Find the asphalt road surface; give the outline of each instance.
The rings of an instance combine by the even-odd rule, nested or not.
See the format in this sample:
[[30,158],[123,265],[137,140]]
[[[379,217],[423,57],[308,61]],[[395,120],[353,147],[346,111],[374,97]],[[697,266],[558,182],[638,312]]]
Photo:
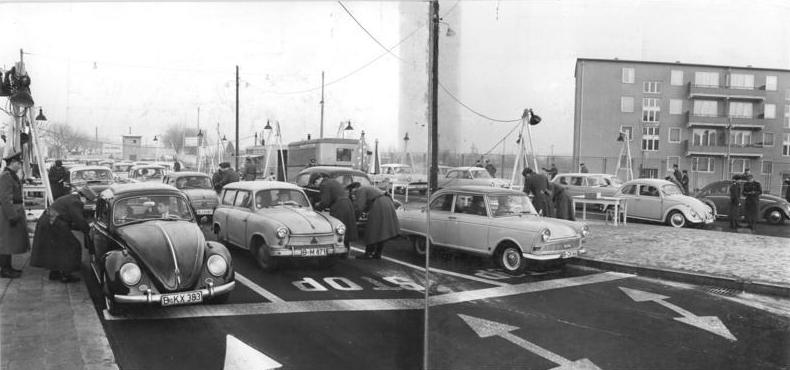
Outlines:
[[630,275],[573,267],[513,277],[498,271],[489,260],[435,249],[431,263],[431,284],[426,283],[423,259],[414,255],[405,240],[389,243],[383,260],[344,260],[326,270],[312,264],[290,264],[275,272],[261,272],[247,251],[231,248],[238,284],[227,304],[142,308],[114,317],[105,310],[93,277],[85,277],[120,369],[420,369],[423,361],[423,297],[427,286],[429,294],[429,342],[428,363],[430,369],[548,369],[562,366],[566,369],[698,369],[702,368],[777,369],[790,367],[790,318],[734,302],[703,290],[643,279]]

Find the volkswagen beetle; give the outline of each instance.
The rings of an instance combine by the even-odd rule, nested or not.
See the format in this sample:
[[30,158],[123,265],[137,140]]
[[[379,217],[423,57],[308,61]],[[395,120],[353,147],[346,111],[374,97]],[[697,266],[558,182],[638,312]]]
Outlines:
[[200,303],[204,301],[223,302],[227,300],[235,285],[235,276],[230,253],[221,243],[206,241],[195,220],[195,216],[184,194],[172,186],[160,183],[114,184],[101,193],[97,201],[97,213],[87,239],[87,245],[91,255],[91,266],[103,291],[108,310],[113,315],[133,305],[154,305],[165,306]]
[[205,222],[210,223],[215,209],[219,203],[217,194],[213,187],[211,178],[207,175],[200,172],[183,171],[179,172],[172,172],[165,175],[163,182],[174,186],[185,193],[201,222]]
[[664,222],[669,225],[678,228],[691,225],[699,226],[712,223],[715,219],[714,211],[707,205],[698,199],[684,195],[681,189],[674,183],[666,180],[642,178],[628,181],[615,193],[615,197],[621,197],[627,199],[627,217],[631,218],[657,222]]

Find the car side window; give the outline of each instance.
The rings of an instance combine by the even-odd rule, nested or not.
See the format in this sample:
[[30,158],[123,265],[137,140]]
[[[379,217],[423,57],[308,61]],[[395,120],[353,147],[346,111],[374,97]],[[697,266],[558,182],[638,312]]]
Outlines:
[[649,185],[642,185],[640,189],[640,196],[658,197],[659,195],[658,189],[656,187]]
[[446,175],[447,178],[457,178],[458,176],[459,171],[449,171]]
[[484,197],[480,195],[475,195],[471,197],[469,206],[464,213],[469,214],[487,216],[487,211],[485,203]]
[[578,186],[582,186],[583,182],[583,179],[584,178],[576,176],[578,177],[572,177],[571,180],[571,185]]
[[303,173],[305,174],[298,175],[296,180],[296,184],[301,187],[305,187],[309,185],[308,182],[310,177],[310,173]]
[[236,196],[237,191],[233,189],[226,189],[223,194],[222,203],[224,205],[232,205],[234,204],[234,200]]
[[430,207],[431,210],[439,211],[443,211],[450,212],[452,207],[453,198],[452,194],[444,194],[432,200]]
[[559,178],[559,183],[563,185],[568,185],[567,177],[563,176]]
[[625,194],[634,195],[635,193],[636,185],[631,184],[631,185],[624,186],[622,189],[622,193]]
[[235,199],[234,207],[235,206],[240,207],[244,207],[248,208],[251,206],[250,197],[250,192],[248,191],[239,191]]

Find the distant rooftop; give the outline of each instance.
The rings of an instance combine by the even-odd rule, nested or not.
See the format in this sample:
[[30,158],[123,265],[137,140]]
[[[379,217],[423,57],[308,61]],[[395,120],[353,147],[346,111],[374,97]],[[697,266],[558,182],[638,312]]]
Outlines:
[[746,69],[754,70],[773,71],[790,72],[790,69],[768,68],[758,67],[754,67],[750,65],[744,66],[722,65],[703,64],[691,63],[684,63],[679,61],[671,62],[645,61],[638,60],[610,59],[586,58],[577,58],[577,63],[584,61],[624,63],[633,64],[643,64],[666,65],[679,65],[700,67],[719,68]]

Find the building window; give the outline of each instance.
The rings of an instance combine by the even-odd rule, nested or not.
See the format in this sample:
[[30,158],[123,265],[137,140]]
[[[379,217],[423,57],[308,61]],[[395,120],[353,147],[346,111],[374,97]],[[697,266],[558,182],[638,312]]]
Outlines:
[[790,105],[785,105],[784,108],[784,128],[790,128]]
[[753,110],[752,112],[753,104],[750,102],[730,102],[729,107],[729,117],[736,118],[753,118]]
[[622,132],[626,133],[627,139],[628,141],[632,141],[633,137],[633,130],[632,126],[625,126],[621,125],[620,128],[620,132]]
[[679,99],[670,99],[670,102],[669,113],[675,115],[682,114],[682,106],[683,100]]
[[717,146],[717,141],[718,131],[711,129],[695,129],[692,131],[693,137],[693,145],[700,146]]
[[644,81],[643,84],[643,92],[646,93],[659,94],[661,91],[661,85],[660,81]]
[[732,89],[754,89],[754,75],[746,74],[741,74],[733,73],[728,76],[729,80],[728,87]]
[[692,172],[714,172],[714,163],[713,158],[707,157],[696,157],[691,160],[692,166]]
[[659,127],[651,126],[653,127],[643,127],[642,146],[643,151],[659,151]]
[[667,159],[667,170],[673,170],[673,165],[680,165],[679,161],[680,157],[674,156],[668,156]]
[[731,130],[730,135],[730,143],[734,145],[741,146],[747,146],[751,145],[752,141],[752,131],[735,130]]
[[635,69],[633,68],[622,68],[622,83],[626,83],[630,84],[634,83],[635,77]]
[[767,119],[775,119],[776,117],[776,105],[774,104],[765,104],[764,107],[764,118]]
[[660,107],[658,98],[642,98],[642,121],[645,122],[658,123],[660,119]]
[[350,162],[352,159],[352,149],[344,148],[337,148],[336,151],[336,161],[339,162]]
[[762,146],[765,147],[773,147],[774,145],[774,134],[772,133],[763,133],[763,139]]
[[772,161],[769,161],[763,160],[761,164],[761,174],[765,174],[767,175],[772,173]]
[[693,107],[693,115],[696,116],[714,117],[718,116],[718,102],[713,100],[695,100]]
[[672,86],[682,86],[683,84],[683,71],[676,70],[672,70],[671,73],[671,81],[670,81]]
[[668,142],[671,143],[680,143],[681,141],[681,129],[679,128],[669,128],[669,133]]
[[785,156],[790,156],[790,133],[785,133],[784,136],[783,140],[782,155]]
[[730,169],[730,173],[743,173],[747,167],[747,161],[746,159],[734,158],[736,159],[731,159]]
[[625,96],[621,96],[621,112],[633,112],[634,98],[632,97]]
[[716,72],[695,72],[695,81],[693,85],[703,87],[719,87],[719,74]]
[[786,90],[785,95],[785,99],[786,101],[790,101],[790,88],[789,88],[787,89]]
[[776,91],[777,89],[777,82],[778,84],[777,76],[766,76],[765,90],[770,91]]

